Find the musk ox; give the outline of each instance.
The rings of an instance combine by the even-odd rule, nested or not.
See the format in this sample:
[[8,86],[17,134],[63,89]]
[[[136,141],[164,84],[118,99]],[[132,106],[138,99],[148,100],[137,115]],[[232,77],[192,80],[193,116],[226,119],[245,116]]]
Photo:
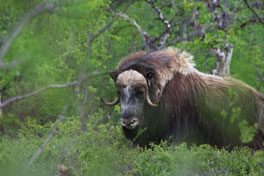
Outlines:
[[141,52],[133,53],[121,60],[117,67],[117,71],[112,77],[115,82],[118,98],[112,102],[106,102],[102,100],[105,104],[111,106],[120,103],[120,109],[121,117],[120,122],[125,136],[136,144],[142,146],[146,146],[151,142],[158,143],[162,140],[169,140],[177,143],[182,142],[201,144],[207,143],[219,147],[227,146],[231,147],[239,145],[247,145],[256,149],[263,149],[264,133],[264,95],[241,81],[228,77],[222,77],[201,73],[194,67],[193,58],[189,53],[181,52],[175,48],[168,48],[163,50],[151,52]]

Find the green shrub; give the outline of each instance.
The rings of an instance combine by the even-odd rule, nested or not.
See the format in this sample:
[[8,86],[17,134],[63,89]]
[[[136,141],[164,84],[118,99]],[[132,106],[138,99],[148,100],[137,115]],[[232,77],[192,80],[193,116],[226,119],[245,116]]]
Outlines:
[[110,123],[101,124],[103,117],[99,113],[89,119],[87,126],[87,132],[80,132],[80,126],[79,117],[68,117],[63,120],[56,132],[54,136],[30,168],[26,169],[27,163],[44,141],[47,136],[49,131],[54,124],[50,124],[42,127],[36,124],[35,120],[29,120],[21,130],[19,130],[18,138],[13,139],[3,136],[0,139],[0,165],[1,175],[56,175],[58,165],[63,164],[68,168],[68,175],[92,175],[100,176],[109,175],[122,175],[133,176],[138,175],[142,176],[157,175],[171,176],[178,175],[264,175],[264,151],[258,151],[253,153],[249,148],[243,147],[234,149],[230,152],[224,149],[219,149],[206,145],[188,147],[185,143],[178,145],[168,145],[165,141],[158,145],[152,144],[150,149],[145,148],[135,147],[123,136],[121,128]]

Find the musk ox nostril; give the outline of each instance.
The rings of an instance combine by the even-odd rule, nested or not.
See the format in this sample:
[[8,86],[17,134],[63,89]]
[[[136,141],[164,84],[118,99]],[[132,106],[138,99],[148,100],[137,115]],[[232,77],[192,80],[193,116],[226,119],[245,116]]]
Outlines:
[[121,119],[120,122],[122,126],[126,126],[127,124],[127,120],[123,119]]
[[135,118],[129,119],[125,119],[121,118],[120,121],[121,126],[123,126],[123,127],[131,129],[136,127],[139,123],[139,121]]
[[130,125],[136,122],[135,121],[133,118],[130,122]]

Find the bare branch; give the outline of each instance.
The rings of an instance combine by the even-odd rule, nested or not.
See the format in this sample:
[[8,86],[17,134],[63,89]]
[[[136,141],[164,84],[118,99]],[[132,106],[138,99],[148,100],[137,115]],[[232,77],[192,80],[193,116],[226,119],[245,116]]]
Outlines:
[[28,93],[27,94],[14,97],[8,99],[1,104],[0,107],[1,108],[12,102],[27,98],[37,94],[44,91],[48,89],[55,88],[61,88],[70,87],[75,85],[78,84],[78,81],[73,81],[73,82],[66,84],[52,84],[45,87],[41,88],[38,90]]
[[87,39],[88,48],[87,49],[87,55],[85,56],[89,57],[88,56],[91,51],[91,47],[92,43],[94,40],[95,39],[98,37],[112,26],[112,24],[117,20],[113,20],[110,22],[105,26],[100,29],[97,33],[92,35],[91,37]]
[[76,91],[76,87],[73,87],[72,90],[73,96],[77,106],[79,113],[81,113],[81,108],[80,104],[78,100],[77,92]]
[[[158,15],[158,19],[166,26],[166,30],[159,35],[159,36],[155,38],[151,38],[151,37],[147,32],[143,30],[139,24],[132,18],[125,14],[120,12],[115,12],[114,11],[115,15],[122,17],[125,20],[129,21],[130,23],[131,24],[136,27],[144,43],[144,49],[148,50],[146,51],[151,51],[160,49],[164,48],[167,41],[170,36],[172,31],[172,27],[171,22],[164,18],[162,13],[160,9],[154,5],[156,4],[150,0],[146,0],[147,3],[155,10]],[[157,41],[160,40],[159,45],[155,45],[156,40]]]
[[240,27],[243,28],[251,23],[257,22],[259,20],[253,19],[249,19],[249,20],[245,22],[240,24]]
[[172,26],[169,21],[164,18],[162,13],[160,9],[159,8],[155,6],[154,2],[153,2],[150,0],[146,0],[147,3],[149,3],[151,7],[155,10],[159,17],[159,20],[166,25],[166,30],[163,34],[158,37],[159,38],[154,39],[154,42],[158,39],[162,38],[161,39],[159,48],[161,48],[159,49],[163,48],[169,37],[172,31]]
[[256,17],[259,21],[260,23],[264,25],[264,21],[260,18],[256,11],[248,4],[247,0],[244,0],[244,1],[246,5],[250,10]]
[[192,38],[196,36],[195,34],[197,33],[193,32],[192,33],[187,36],[188,37],[183,37],[177,38],[169,42],[169,45],[177,44],[178,43]]
[[[80,106],[80,102],[79,102],[76,90],[73,88],[73,92],[74,98],[75,101],[80,115],[81,129],[82,131],[86,131],[86,127],[84,119],[84,106],[86,102],[84,102],[84,100],[86,101],[87,93],[85,88],[85,92],[84,94],[85,98],[83,100],[83,102]],[[79,89],[80,89],[80,86],[76,87]]]
[[62,120],[64,116],[64,115],[68,108],[71,101],[71,99],[65,106],[63,110],[59,116],[59,119],[58,117],[57,121],[49,133],[49,134],[45,141],[44,142],[37,151],[32,157],[28,163],[27,165],[27,169],[29,168],[42,152],[48,143],[52,138],[57,129],[59,124]]
[[222,60],[226,57],[224,52],[220,50],[222,49],[219,48],[215,49],[214,47],[213,49],[209,49],[209,50],[213,55],[217,57],[218,60]]
[[149,37],[149,35],[146,31],[142,30],[142,28],[138,25],[136,21],[125,14],[122,13],[122,12],[118,12],[115,14],[121,17],[126,20],[127,20],[133,25],[137,28],[138,32],[140,33],[142,37],[147,36]]
[[90,78],[102,75],[109,74],[116,72],[116,70],[110,70],[112,71],[98,72],[94,72],[88,75],[87,75],[79,80],[78,81],[76,80],[66,84],[52,84],[45,87],[41,88],[37,90],[26,94],[13,97],[6,100],[1,104],[0,103],[0,108],[4,107],[5,106],[10,103],[23,99],[33,96],[48,89],[57,88],[62,88],[71,87],[81,83],[81,82]]
[[0,69],[9,70],[15,67],[20,64],[26,60],[26,56],[22,56],[22,57],[15,60],[11,61],[7,63],[1,63],[0,61]]
[[[85,116],[85,106],[87,102],[88,92],[88,87],[85,83],[84,87],[85,86],[83,94],[84,98],[83,97],[80,104],[77,94],[76,89],[73,88],[73,91],[74,99],[78,108],[79,113],[80,115],[81,129],[82,131],[86,131]],[[80,93],[80,87],[82,86],[78,85],[76,88],[79,90],[78,92]]]
[[[87,41],[86,41],[87,43],[86,58],[83,64],[83,67],[80,73],[79,78],[78,84],[77,86],[79,90],[81,89],[81,85],[82,81],[81,81],[85,76],[87,72],[87,67],[89,55],[90,55],[93,41],[97,38],[103,33],[110,28],[116,19],[114,19],[105,26],[100,29],[97,33],[93,34],[92,34],[88,32]],[[87,96],[88,88],[86,84],[85,85],[84,93],[84,97],[81,104],[78,101],[77,94],[73,88],[75,100],[77,104],[80,115],[81,127],[82,131],[86,131],[85,116],[85,106],[87,102]]]
[[144,45],[147,50],[150,50],[151,49],[153,45],[152,46],[152,41],[150,35],[139,26],[136,21],[125,14],[124,14],[121,12],[116,12],[115,14],[118,16],[122,17],[123,19],[128,21],[137,28],[137,29],[141,36],[143,41],[144,41]]
[[258,76],[258,77],[262,80],[260,81],[264,83],[264,76],[259,70],[255,64],[251,61],[251,64],[254,68]]
[[43,0],[40,4],[35,7],[32,11],[28,13],[15,29],[12,33],[8,40],[4,42],[0,50],[0,67],[3,63],[3,59],[5,58],[6,54],[10,48],[15,39],[18,37],[23,28],[28,22],[31,19],[35,16],[44,12],[49,11],[50,11],[56,7],[56,3],[55,2],[47,4],[47,1],[49,0]]

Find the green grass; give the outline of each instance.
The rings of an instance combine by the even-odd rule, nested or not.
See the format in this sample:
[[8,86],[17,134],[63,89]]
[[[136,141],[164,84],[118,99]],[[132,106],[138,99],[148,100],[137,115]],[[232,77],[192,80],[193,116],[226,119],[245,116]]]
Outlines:
[[194,146],[188,148],[185,144],[177,145],[167,145],[165,141],[159,145],[152,145],[152,149],[145,149],[138,147],[133,147],[131,143],[125,139],[119,126],[109,122],[102,124],[102,116],[98,115],[95,117],[91,117],[87,125],[87,132],[80,132],[80,125],[78,117],[68,117],[61,123],[55,135],[38,158],[29,169],[25,168],[30,159],[44,141],[49,131],[53,124],[49,124],[45,126],[38,125],[35,121],[28,121],[19,131],[16,138],[9,138],[6,136],[0,136],[0,176],[19,175],[29,175],[48,176],[57,174],[57,166],[61,164],[65,165],[68,169],[68,175],[101,176],[120,176],[124,175],[131,176],[142,176],[157,175],[172,176],[177,175],[181,176],[188,175],[264,175],[264,151],[258,151],[253,154],[251,150],[247,148],[236,148],[230,152],[224,149],[219,150],[208,145]]

